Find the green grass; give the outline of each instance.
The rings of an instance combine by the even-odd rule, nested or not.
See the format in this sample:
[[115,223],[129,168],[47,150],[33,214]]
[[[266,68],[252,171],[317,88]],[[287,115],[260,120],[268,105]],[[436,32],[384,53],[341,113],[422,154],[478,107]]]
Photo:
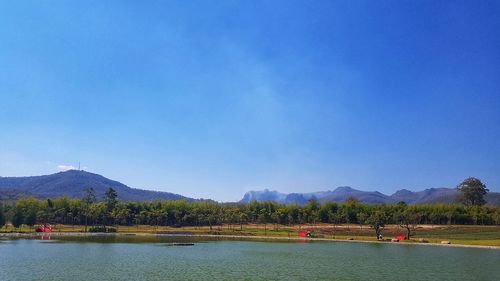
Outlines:
[[[141,225],[137,226],[117,226],[118,233],[143,233],[147,234],[166,233],[206,234],[219,235],[252,236],[281,237],[285,238],[292,237],[297,237],[298,230],[307,230],[312,232],[315,237],[329,239],[375,241],[374,231],[368,227],[361,228],[356,225],[345,225],[334,227],[330,225],[323,224],[313,225],[277,226],[268,224],[269,225],[244,225],[241,230],[239,225],[229,226],[214,226],[211,230],[209,226],[197,227],[184,227],[178,228],[174,227]],[[449,241],[453,244],[495,246],[500,246],[500,226],[460,226],[456,225],[448,226],[443,226],[422,226],[417,229],[409,244],[424,239],[431,243],[439,243],[444,240]],[[85,226],[57,225],[53,225],[53,232],[83,232]],[[388,226],[383,232],[384,238],[389,239],[399,233],[405,233],[404,230],[395,226]],[[34,232],[34,228],[24,226],[18,229],[9,226],[0,228],[0,232],[20,232],[27,233]]]

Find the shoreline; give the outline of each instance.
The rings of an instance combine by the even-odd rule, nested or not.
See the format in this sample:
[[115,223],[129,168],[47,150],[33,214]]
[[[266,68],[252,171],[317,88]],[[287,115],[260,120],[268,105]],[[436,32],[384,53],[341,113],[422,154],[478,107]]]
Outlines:
[[10,233],[0,233],[0,238],[5,237],[30,238],[47,236],[64,237],[78,237],[93,236],[100,237],[107,236],[111,237],[115,236],[130,237],[136,236],[151,237],[186,237],[209,238],[221,238],[227,240],[236,239],[253,241],[251,240],[262,240],[287,241],[294,242],[298,241],[337,242],[368,243],[375,243],[395,245],[418,246],[435,246],[461,248],[470,248],[485,249],[500,250],[500,246],[475,245],[459,244],[424,243],[420,242],[399,242],[381,241],[359,240],[320,238],[308,237],[310,238],[296,237],[286,237],[268,236],[232,235],[199,234],[174,234],[162,233],[158,234],[150,233],[95,233],[73,232],[34,233],[26,233],[12,232]]

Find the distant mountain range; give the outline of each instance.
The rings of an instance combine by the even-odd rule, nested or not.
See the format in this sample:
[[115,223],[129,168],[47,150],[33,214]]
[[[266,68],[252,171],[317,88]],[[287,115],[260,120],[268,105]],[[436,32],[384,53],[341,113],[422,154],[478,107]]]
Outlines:
[[[457,198],[459,194],[457,190],[453,188],[434,188],[426,189],[422,191],[414,192],[404,189],[398,191],[391,195],[386,195],[376,191],[362,191],[343,186],[345,187],[339,187],[332,191],[324,191],[308,193],[294,193],[286,194],[275,191],[271,191],[267,189],[260,191],[250,191],[245,194],[240,203],[248,203],[254,201],[271,201],[283,204],[290,204],[305,205],[309,200],[314,199],[321,203],[328,202],[344,202],[350,198],[354,198],[361,202],[371,204],[393,204],[403,201],[408,204],[444,203],[447,204],[457,202]],[[486,198],[488,203],[494,205],[500,205],[500,193],[496,192],[489,192]]]
[[21,197],[32,196],[38,198],[54,198],[64,196],[79,198],[83,196],[84,189],[92,187],[96,192],[97,198],[103,198],[105,191],[110,187],[116,190],[120,200],[133,201],[148,201],[161,199],[166,200],[179,200],[184,199],[190,201],[195,200],[175,193],[152,191],[132,188],[117,181],[111,180],[100,175],[78,170],[69,170],[69,171],[48,175],[25,177],[0,177],[0,200],[14,200]]
[[[76,198],[82,198],[84,189],[91,187],[95,189],[98,199],[102,199],[106,190],[111,187],[117,191],[120,200],[131,201],[178,200],[194,201],[195,199],[172,193],[132,188],[124,184],[93,173],[77,170],[71,170],[48,175],[25,177],[0,177],[0,200],[15,200],[22,197],[53,198],[65,196]],[[343,202],[352,197],[364,203],[375,204],[390,204],[403,201],[409,204],[442,203],[455,203],[458,195],[458,190],[449,188],[432,188],[421,191],[414,192],[404,189],[398,191],[391,195],[386,195],[376,191],[363,191],[344,186],[346,187],[339,187],[332,191],[326,191],[307,193],[294,193],[286,194],[266,189],[261,191],[251,191],[246,193],[240,203],[248,203],[254,201],[272,201],[283,204],[292,204],[305,205],[309,200],[314,199],[320,202]],[[500,205],[500,192],[489,192],[486,199],[488,203],[494,205]]]

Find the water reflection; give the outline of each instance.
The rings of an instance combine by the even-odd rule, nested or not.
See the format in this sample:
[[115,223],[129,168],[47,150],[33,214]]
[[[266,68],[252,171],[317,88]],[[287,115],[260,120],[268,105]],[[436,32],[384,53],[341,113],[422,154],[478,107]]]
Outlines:
[[68,242],[91,243],[150,243],[154,244],[159,243],[163,243],[170,244],[175,243],[179,244],[188,243],[199,243],[217,241],[252,241],[257,243],[261,242],[286,243],[313,243],[314,241],[305,239],[303,240],[290,240],[286,238],[280,239],[268,239],[264,238],[255,239],[251,237],[208,236],[201,236],[181,234],[124,234],[102,233],[68,233],[64,234],[60,233],[48,233],[44,234],[38,233],[33,233],[31,234],[19,234],[8,236],[0,237],[5,240],[31,239],[35,240]]

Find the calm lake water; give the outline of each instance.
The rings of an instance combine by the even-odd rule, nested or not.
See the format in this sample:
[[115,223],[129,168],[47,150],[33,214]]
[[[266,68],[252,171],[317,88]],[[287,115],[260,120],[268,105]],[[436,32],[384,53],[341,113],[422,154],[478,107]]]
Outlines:
[[[140,238],[136,237],[85,237],[71,238],[67,237],[49,241],[32,239],[0,239],[0,280],[206,280],[441,280],[500,280],[500,250],[401,245],[334,242],[272,242],[240,241],[211,241],[206,239],[159,237]],[[172,242],[194,242],[194,246],[172,246]]]

